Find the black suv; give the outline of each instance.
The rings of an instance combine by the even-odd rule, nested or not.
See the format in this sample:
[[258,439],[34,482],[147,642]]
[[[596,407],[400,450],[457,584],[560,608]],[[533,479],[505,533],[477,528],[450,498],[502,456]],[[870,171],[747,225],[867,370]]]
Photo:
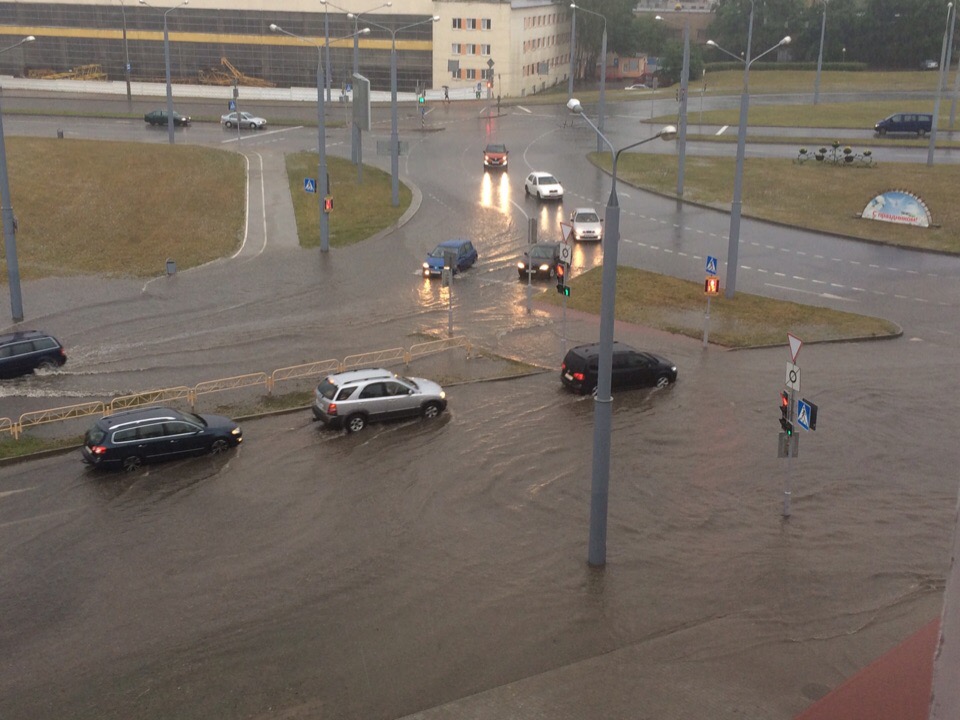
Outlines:
[[[640,351],[620,342],[613,342],[611,385],[612,390],[633,387],[663,387],[677,380],[677,367],[670,361],[656,354]],[[561,380],[564,385],[581,394],[594,393],[597,388],[600,345],[595,343],[572,348],[566,355],[561,366]]]
[[11,378],[30,373],[38,368],[52,369],[62,366],[66,361],[66,355],[61,343],[45,332],[32,330],[0,335],[0,378]]
[[87,431],[82,449],[83,461],[94,467],[121,467],[127,471],[137,470],[144,463],[165,460],[206,453],[219,454],[242,443],[241,427],[228,418],[216,415],[200,415],[165,407],[150,407],[121,412],[103,417]]

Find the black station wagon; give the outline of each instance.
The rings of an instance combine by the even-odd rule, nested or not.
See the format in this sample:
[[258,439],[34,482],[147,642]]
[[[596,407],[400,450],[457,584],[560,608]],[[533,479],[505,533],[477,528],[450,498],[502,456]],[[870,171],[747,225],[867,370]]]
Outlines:
[[[613,342],[611,385],[612,390],[634,387],[664,387],[677,380],[677,367],[670,361],[656,354],[640,351],[620,342]],[[597,389],[600,345],[595,343],[576,347],[568,351],[561,366],[561,381],[567,387],[582,394],[593,393]]]
[[20,331],[0,336],[0,378],[12,378],[31,373],[37,369],[52,369],[62,366],[66,361],[66,354],[61,344],[52,336],[43,331]]
[[208,453],[219,454],[242,443],[241,427],[228,418],[216,415],[201,415],[165,407],[149,407],[115,413],[101,418],[86,433],[82,450],[83,462],[95,467],[119,467],[126,471],[138,470],[142,464]]

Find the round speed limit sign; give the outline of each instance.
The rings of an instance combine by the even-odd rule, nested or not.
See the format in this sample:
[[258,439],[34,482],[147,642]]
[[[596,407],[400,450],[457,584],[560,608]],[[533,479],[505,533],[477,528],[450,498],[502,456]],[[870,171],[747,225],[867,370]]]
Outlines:
[[570,263],[572,258],[572,248],[569,244],[565,243],[561,243],[560,248],[560,260],[567,263]]

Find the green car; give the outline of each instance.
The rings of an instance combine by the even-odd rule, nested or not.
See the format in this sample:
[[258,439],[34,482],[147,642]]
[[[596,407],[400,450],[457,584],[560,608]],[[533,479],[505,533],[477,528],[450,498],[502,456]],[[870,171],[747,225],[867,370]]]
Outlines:
[[[167,111],[164,109],[158,109],[144,114],[144,121],[151,125],[168,125]],[[180,114],[174,110],[173,115],[173,121],[175,126],[188,126],[191,122],[191,118]]]

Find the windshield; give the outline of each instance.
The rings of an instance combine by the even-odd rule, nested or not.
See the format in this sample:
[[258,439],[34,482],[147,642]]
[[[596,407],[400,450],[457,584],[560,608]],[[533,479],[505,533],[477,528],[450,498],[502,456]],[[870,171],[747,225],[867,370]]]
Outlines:
[[541,176],[539,183],[540,185],[555,184],[559,184],[558,180],[552,176]]
[[576,217],[575,221],[583,223],[594,223],[599,222],[599,216],[595,213],[591,212],[589,213],[579,213]]
[[554,251],[552,247],[535,247],[530,251],[530,256],[535,259],[548,259],[553,257]]
[[492,153],[505,153],[506,149],[504,145],[488,145],[485,152]]

